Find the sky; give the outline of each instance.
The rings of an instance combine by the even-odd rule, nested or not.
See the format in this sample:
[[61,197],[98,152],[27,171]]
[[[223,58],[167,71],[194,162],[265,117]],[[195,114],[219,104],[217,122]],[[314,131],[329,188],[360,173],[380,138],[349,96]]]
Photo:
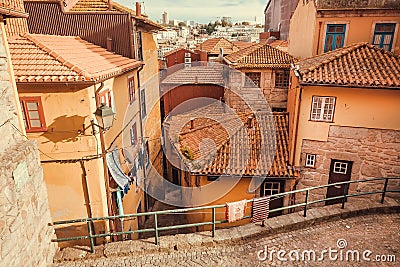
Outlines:
[[[255,17],[257,17],[257,21],[262,24],[264,23],[264,16],[263,12],[266,4],[269,0],[144,0],[144,12],[148,15],[151,20],[156,21],[160,20],[164,11],[168,13],[169,20],[175,19],[183,21],[186,20],[193,20],[200,23],[207,23],[210,21],[214,21],[223,16],[232,17],[233,22],[240,21],[254,21]],[[135,4],[135,0],[114,0],[117,2],[134,9]]]

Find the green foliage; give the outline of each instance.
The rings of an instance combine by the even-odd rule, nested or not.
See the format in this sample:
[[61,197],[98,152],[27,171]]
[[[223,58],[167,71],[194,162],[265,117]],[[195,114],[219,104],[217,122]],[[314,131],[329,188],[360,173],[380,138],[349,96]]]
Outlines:
[[194,158],[194,156],[191,150],[189,149],[191,148],[185,147],[181,147],[180,149],[183,156],[188,159],[191,160],[195,159]]

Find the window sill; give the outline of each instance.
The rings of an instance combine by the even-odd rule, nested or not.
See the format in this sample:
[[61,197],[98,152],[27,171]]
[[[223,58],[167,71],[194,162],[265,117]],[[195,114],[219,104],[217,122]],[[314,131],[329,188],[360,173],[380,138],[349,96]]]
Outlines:
[[318,120],[314,120],[310,119],[307,121],[315,122],[330,123],[334,123],[334,121],[330,121]]
[[26,133],[33,133],[42,132],[46,132],[49,130],[46,128],[42,128],[38,129],[25,129]]

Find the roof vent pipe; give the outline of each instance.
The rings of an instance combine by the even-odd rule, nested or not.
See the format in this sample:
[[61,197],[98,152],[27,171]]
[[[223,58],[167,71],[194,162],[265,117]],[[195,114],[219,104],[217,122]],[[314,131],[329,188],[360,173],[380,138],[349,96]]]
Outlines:
[[113,8],[112,0],[108,0],[108,11],[111,11]]

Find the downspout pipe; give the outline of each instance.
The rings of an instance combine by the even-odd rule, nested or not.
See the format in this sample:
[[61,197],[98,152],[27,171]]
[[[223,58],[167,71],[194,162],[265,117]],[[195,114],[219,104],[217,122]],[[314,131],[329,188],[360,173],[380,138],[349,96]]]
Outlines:
[[[141,65],[138,70],[137,72],[138,82],[138,89],[139,98],[138,96],[139,102],[139,110],[140,118],[139,123],[140,127],[141,139],[141,148],[143,152],[144,142],[144,135],[143,126],[142,119],[143,121],[142,114],[142,110],[141,105],[142,101],[141,97],[140,73],[143,69],[143,65]],[[146,187],[146,181],[147,177],[146,172],[146,167],[144,163],[144,160],[142,160],[141,165],[143,172],[143,183],[144,187],[143,190],[146,195],[146,190],[144,190]],[[148,210],[148,205],[146,196],[144,196],[144,198],[146,210]]]

